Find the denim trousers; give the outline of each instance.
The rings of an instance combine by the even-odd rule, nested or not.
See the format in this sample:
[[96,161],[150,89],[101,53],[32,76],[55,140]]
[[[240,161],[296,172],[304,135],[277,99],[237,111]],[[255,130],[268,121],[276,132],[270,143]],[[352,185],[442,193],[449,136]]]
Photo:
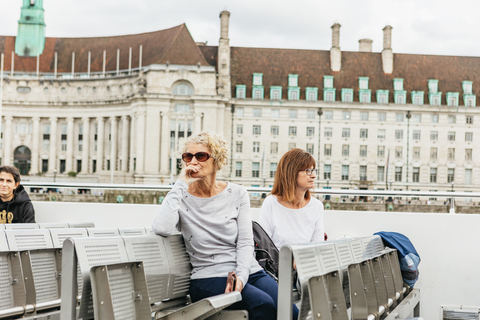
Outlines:
[[[226,309],[235,310],[247,310],[249,315],[250,320],[277,320],[277,298],[278,286],[274,279],[269,276],[262,270],[249,276],[248,281],[241,293],[243,299]],[[205,298],[224,293],[226,285],[226,277],[218,277],[214,278],[192,279],[190,286],[190,296],[193,303]],[[293,304],[293,319],[298,319],[298,308]]]

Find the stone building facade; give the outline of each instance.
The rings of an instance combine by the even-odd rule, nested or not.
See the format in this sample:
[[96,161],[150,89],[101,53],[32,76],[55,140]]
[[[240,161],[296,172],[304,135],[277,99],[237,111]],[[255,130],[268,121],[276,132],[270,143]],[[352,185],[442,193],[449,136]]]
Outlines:
[[480,58],[447,56],[396,54],[392,48],[392,26],[384,27],[384,48],[381,53],[371,52],[371,40],[361,39],[359,52],[342,52],[340,46],[340,24],[332,25],[332,46],[330,50],[307,50],[230,47],[228,33],[230,13],[223,11],[220,15],[221,33],[218,47],[195,43],[185,25],[150,33],[102,38],[45,38],[45,51],[38,57],[25,57],[14,54],[15,37],[0,37],[0,51],[4,58],[1,158],[3,164],[15,164],[33,180],[67,177],[68,172],[77,172],[77,179],[93,182],[138,183],[169,183],[175,179],[180,164],[181,142],[194,131],[209,130],[222,133],[232,146],[229,164],[221,173],[221,178],[249,186],[271,186],[278,161],[285,152],[294,147],[305,149],[317,159],[318,188],[421,190],[425,191],[438,190],[475,191],[480,184],[480,149],[474,147],[480,138],[480,117],[476,102],[476,89],[480,82]]

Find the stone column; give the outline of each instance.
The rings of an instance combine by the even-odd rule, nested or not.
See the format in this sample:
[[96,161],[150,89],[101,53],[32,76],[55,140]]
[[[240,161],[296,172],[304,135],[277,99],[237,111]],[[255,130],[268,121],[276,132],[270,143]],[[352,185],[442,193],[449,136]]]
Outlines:
[[55,117],[51,117],[50,120],[51,121],[50,128],[50,149],[49,162],[49,166],[48,170],[51,174],[52,173],[57,169],[56,164],[57,166],[56,160],[57,146],[56,148],[57,132],[57,118]]
[[12,123],[13,117],[9,116],[5,116],[5,127],[3,140],[4,142],[4,154],[3,165],[12,165],[11,159],[12,155]]
[[67,141],[66,162],[66,172],[74,171],[73,168],[73,153],[74,143],[73,145],[74,139],[74,120],[72,117],[68,117],[67,120]]
[[123,117],[122,115],[122,149],[121,154],[122,152],[121,164],[121,168],[119,168],[122,172],[127,172],[128,164],[128,158],[129,160],[128,153],[128,146],[129,126],[129,121],[128,116],[124,115]]
[[90,140],[90,128],[89,123],[90,125],[89,118],[85,117],[81,120],[83,120],[83,141],[82,162],[82,168],[81,173],[86,174],[90,173],[89,172],[89,164],[90,144],[89,146]]
[[117,119],[115,116],[111,116],[110,119],[110,123],[111,129],[110,127],[111,139],[110,160],[110,166],[111,166],[110,170],[116,171],[117,167],[116,165],[117,163]]
[[134,160],[135,156],[134,155],[135,151],[134,149],[136,136],[135,127],[136,120],[136,116],[134,113],[131,118],[130,135],[130,141],[129,162],[129,171],[130,173],[134,173]]
[[98,172],[103,171],[104,155],[104,121],[103,117],[97,117],[98,130],[97,133],[97,151],[96,155],[97,161],[97,170]]
[[201,125],[202,115],[203,114],[197,113],[196,112],[195,116],[193,132],[194,132],[198,133],[202,131]]
[[31,166],[30,175],[34,175],[38,173],[39,171],[39,140],[41,136],[42,138],[42,134],[40,134],[40,118],[36,116],[34,117],[33,118],[33,122],[32,143],[32,151]]
[[139,111],[137,114],[138,118],[137,119],[137,125],[136,129],[137,137],[136,142],[137,140],[136,149],[136,171],[141,173],[144,172],[144,166],[145,144],[145,111]]
[[170,138],[169,117],[167,112],[162,112],[161,115],[162,118],[161,123],[161,139],[160,146],[161,150],[160,157],[160,171],[162,175],[169,175],[169,157],[168,157],[170,146]]

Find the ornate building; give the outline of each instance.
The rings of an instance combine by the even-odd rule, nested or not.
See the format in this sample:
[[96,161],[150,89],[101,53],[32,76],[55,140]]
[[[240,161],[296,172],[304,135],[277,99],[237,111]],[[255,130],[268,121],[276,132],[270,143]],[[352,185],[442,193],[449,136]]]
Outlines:
[[[0,51],[4,58],[2,129],[2,163],[17,165],[24,174],[44,176],[49,179],[56,174],[61,177],[72,171],[78,173],[77,179],[94,182],[113,182],[168,183],[176,176],[180,160],[182,140],[194,131],[210,130],[222,133],[231,143],[231,164],[221,172],[222,177],[248,186],[272,186],[276,166],[282,154],[294,147],[305,149],[317,159],[319,187],[412,190],[442,190],[475,191],[480,183],[480,150],[473,147],[480,134],[475,88],[480,84],[480,58],[468,57],[398,54],[392,52],[391,26],[384,27],[384,50],[380,53],[372,52],[372,40],[361,39],[359,52],[342,52],[340,46],[340,24],[332,25],[332,48],[328,50],[301,50],[230,47],[228,31],[230,12],[220,13],[221,33],[218,47],[195,43],[185,25],[150,33],[102,38],[46,38],[43,53],[33,58],[15,50],[19,37],[0,37]],[[38,11],[41,0],[34,3]]]

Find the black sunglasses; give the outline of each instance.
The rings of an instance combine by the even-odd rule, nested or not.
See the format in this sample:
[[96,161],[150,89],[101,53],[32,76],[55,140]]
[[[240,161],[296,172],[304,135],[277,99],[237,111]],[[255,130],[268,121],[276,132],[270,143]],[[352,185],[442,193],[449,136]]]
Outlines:
[[205,152],[198,152],[194,154],[190,153],[183,153],[182,156],[182,160],[185,162],[191,162],[194,156],[199,162],[203,162],[207,161],[211,156],[213,159],[212,155],[209,154]]

